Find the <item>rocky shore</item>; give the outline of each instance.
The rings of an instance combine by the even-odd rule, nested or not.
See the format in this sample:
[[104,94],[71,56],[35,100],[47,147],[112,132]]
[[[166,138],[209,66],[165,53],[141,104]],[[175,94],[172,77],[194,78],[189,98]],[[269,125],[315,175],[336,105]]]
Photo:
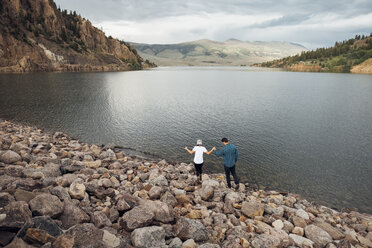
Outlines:
[[223,174],[214,174],[204,175],[201,185],[196,184],[193,165],[185,163],[173,164],[129,155],[117,150],[112,146],[104,146],[82,143],[60,132],[48,133],[36,128],[16,124],[0,119],[0,247],[53,247],[57,248],[80,247],[198,247],[203,248],[226,247],[346,247],[372,247],[372,215],[355,212],[341,212],[309,202],[294,194],[285,194],[273,191],[255,190],[248,185],[240,184],[236,190],[226,188]]

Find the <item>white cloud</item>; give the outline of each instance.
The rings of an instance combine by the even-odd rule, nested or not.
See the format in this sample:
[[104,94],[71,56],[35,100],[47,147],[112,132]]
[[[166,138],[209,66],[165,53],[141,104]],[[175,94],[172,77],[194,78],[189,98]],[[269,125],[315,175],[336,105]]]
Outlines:
[[148,43],[175,43],[200,39],[204,38],[217,39],[216,34],[223,30],[228,30],[232,28],[242,28],[248,26],[255,25],[259,23],[280,17],[278,14],[262,15],[235,15],[227,13],[202,13],[195,15],[186,15],[160,18],[151,20],[139,21],[107,21],[93,24],[96,26],[103,27],[106,34],[129,41]]
[[221,41],[231,38],[236,38],[241,40],[284,41],[296,42],[311,48],[333,45],[335,41],[345,40],[359,34],[368,34],[372,32],[372,7],[371,0],[284,0],[210,0],[206,1],[194,0],[177,1],[173,0],[117,0],[55,0],[62,8],[73,9],[93,22],[95,26],[104,28],[106,34],[128,41],[147,43],[174,43],[202,39],[209,39]]

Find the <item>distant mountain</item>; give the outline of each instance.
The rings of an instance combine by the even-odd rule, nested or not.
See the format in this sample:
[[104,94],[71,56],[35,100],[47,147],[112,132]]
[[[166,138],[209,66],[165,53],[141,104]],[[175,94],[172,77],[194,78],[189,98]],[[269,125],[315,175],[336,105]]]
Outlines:
[[254,42],[242,41],[235,39],[230,39],[224,42],[219,42],[205,39],[201,40],[176,44],[151,44],[132,43],[142,57],[155,62],[156,64],[164,66],[189,65],[248,65],[285,57],[309,50],[303,46],[298,44],[286,42],[266,42],[258,41]]
[[312,51],[302,52],[301,54],[263,63],[255,65],[257,66],[279,68],[295,71],[307,71],[318,72],[322,71],[339,72],[366,73],[372,73],[372,32],[369,36],[357,35],[354,38],[340,42],[336,42],[333,47],[325,48],[319,48]]
[[90,22],[74,12],[69,13],[65,10],[59,10],[53,0],[0,0],[0,72],[19,72],[42,71],[106,71],[129,70],[140,69],[153,66],[151,63],[146,63],[137,53],[136,49],[131,45],[122,41],[105,36],[104,32],[94,27]]

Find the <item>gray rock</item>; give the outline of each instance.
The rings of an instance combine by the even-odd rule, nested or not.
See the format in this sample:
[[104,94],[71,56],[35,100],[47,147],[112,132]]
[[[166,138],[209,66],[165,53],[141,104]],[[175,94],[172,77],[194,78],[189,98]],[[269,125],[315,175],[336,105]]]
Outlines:
[[12,232],[4,231],[0,231],[0,247],[4,247],[11,242],[16,234]]
[[21,189],[17,189],[15,193],[14,194],[15,197],[17,201],[24,201],[28,203],[34,198],[35,198],[36,194],[32,192]]
[[252,201],[242,203],[242,207],[241,209],[242,213],[248,217],[254,218],[256,216],[262,216],[264,211],[264,205],[253,200],[250,200]]
[[270,247],[272,248],[279,247],[281,241],[279,238],[272,235],[266,234],[262,234],[253,239],[252,244],[251,242],[252,247],[257,248],[263,248]]
[[199,245],[198,248],[220,248],[220,246],[216,244],[206,243],[205,244]]
[[189,239],[187,240],[182,244],[182,248],[196,248],[197,246],[194,240],[193,239]]
[[150,199],[159,199],[162,192],[162,188],[158,186],[154,186],[149,190],[149,194],[148,192]]
[[150,183],[157,186],[168,186],[168,181],[165,177],[164,175],[157,175],[159,176],[149,179],[149,183]]
[[60,165],[53,163],[47,163],[42,170],[42,172],[45,176],[46,177],[57,177],[61,176]]
[[299,227],[304,228],[308,225],[307,224],[303,218],[297,216],[293,216],[292,219],[292,221],[294,225]]
[[80,183],[74,182],[70,185],[69,191],[69,195],[70,193],[71,198],[76,199],[84,199],[85,193],[85,189],[86,189],[85,185]]
[[174,219],[174,215],[172,206],[170,206],[167,204],[160,201],[147,201],[143,203],[144,205],[145,206],[151,209],[154,215],[154,220],[164,223],[168,223],[173,221]]
[[119,219],[119,222],[120,226],[129,231],[139,228],[147,226],[152,223],[153,220],[155,216],[151,208],[144,206],[137,206],[132,209],[124,214],[123,217]]
[[305,233],[305,236],[311,240],[318,245],[322,247],[323,247],[329,243],[332,242],[332,238],[327,232],[320,228],[314,225],[309,225],[304,228]]
[[295,234],[289,234],[289,238],[290,236],[297,246],[302,247],[306,246],[307,247],[313,247],[314,242],[308,239],[301,236],[299,236]]
[[181,217],[177,222],[175,226],[174,227],[174,234],[182,240],[193,239],[198,242],[206,241],[208,238],[207,231],[204,225],[200,222],[196,220]]
[[104,234],[103,235],[103,239],[102,239],[105,245],[110,248],[120,247],[121,243],[121,242],[120,238],[117,237],[113,234],[106,230],[103,230]]
[[298,209],[296,212],[296,214],[299,218],[300,217],[305,220],[309,220],[309,216],[307,212],[306,211],[302,209]]
[[236,203],[240,202],[241,198],[239,193],[235,192],[230,192],[225,196],[224,203],[225,201],[224,208],[224,213],[233,213],[234,211],[233,204]]
[[68,192],[65,188],[60,186],[57,186],[55,187],[51,189],[50,188],[50,193],[56,196],[62,201],[66,202],[67,201],[71,201],[71,198]]
[[6,192],[0,192],[0,208],[2,208],[7,205],[11,202],[14,201],[14,197],[8,193]]
[[182,246],[182,240],[177,237],[175,238],[174,238],[168,246],[170,248],[181,248]]
[[336,240],[340,240],[344,238],[345,236],[340,230],[335,227],[331,226],[329,223],[323,222],[318,222],[314,223],[314,225],[322,229],[328,233],[332,238],[332,239]]
[[27,203],[22,201],[14,201],[5,206],[2,212],[5,216],[4,220],[0,222],[0,229],[13,230],[17,230],[23,226],[26,221],[30,220],[32,216],[32,212],[31,212]]
[[134,246],[137,247],[149,248],[156,247],[166,247],[165,242],[165,231],[163,227],[155,226],[149,226],[151,227],[147,227],[139,228],[133,231],[131,235],[131,239]]
[[87,222],[91,219],[90,218],[85,212],[75,205],[70,201],[66,201],[64,204],[64,210],[60,218],[63,227],[67,229],[73,226],[82,223]]
[[29,202],[30,208],[32,211],[33,215],[49,216],[53,218],[58,217],[63,211],[64,205],[59,199],[57,196],[45,193],[38,195]]
[[160,200],[165,203],[173,207],[175,207],[177,205],[177,201],[176,197],[170,192],[168,191],[166,192],[162,195],[162,196]]
[[108,227],[112,226],[112,224],[110,220],[104,213],[100,211],[95,211],[91,216],[91,220],[96,227],[99,228],[104,227]]
[[201,191],[200,189],[199,193],[201,197],[204,201],[207,201],[213,198],[214,192],[214,188],[212,186],[208,185],[204,186],[202,186]]
[[103,243],[103,238],[104,232],[101,230],[95,227],[93,224],[89,223],[85,223],[83,224],[79,224],[74,226],[67,230],[65,234],[64,234],[69,240],[73,239],[74,242],[73,247],[77,247],[81,248],[85,247],[96,248],[101,248],[106,247],[104,241]]
[[14,163],[22,160],[21,156],[17,153],[13,151],[9,150],[8,150],[0,156],[0,161],[4,162],[6,164],[12,164]]
[[[5,175],[11,176],[14,177],[23,177],[27,176],[31,177],[33,175],[27,175],[27,171],[31,170],[30,169],[26,169],[22,166],[16,165],[9,165],[5,167],[4,171]],[[42,173],[40,173],[39,171],[36,173],[39,173],[39,177],[42,177]],[[32,169],[33,171],[35,170],[33,169]]]
[[276,229],[280,230],[283,229],[284,225],[282,221],[283,220],[278,220],[280,219],[276,220],[272,223],[272,226]]
[[22,238],[24,238],[28,229],[30,228],[34,228],[38,229],[43,230],[50,235],[54,237],[57,237],[63,233],[63,232],[56,222],[54,220],[47,216],[38,216],[40,217],[35,217],[30,220],[31,221],[26,222],[19,232],[18,231],[17,237]]

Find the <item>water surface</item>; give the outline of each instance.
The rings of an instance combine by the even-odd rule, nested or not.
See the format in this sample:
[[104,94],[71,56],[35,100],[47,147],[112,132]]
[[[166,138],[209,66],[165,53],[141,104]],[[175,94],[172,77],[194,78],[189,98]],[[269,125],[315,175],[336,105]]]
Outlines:
[[[192,157],[183,150],[185,146],[193,147],[197,139],[201,138],[208,149],[214,146],[221,148],[220,138],[226,136],[239,148],[240,156],[237,169],[243,180],[278,190],[298,193],[309,199],[336,208],[356,208],[372,214],[372,75],[284,72],[234,67],[174,67],[132,72],[0,74],[0,117],[45,128],[51,131],[62,131],[85,142],[106,144],[111,143],[152,153],[172,161],[192,162]],[[222,172],[222,161],[213,155],[206,156],[205,167],[211,172]]]

